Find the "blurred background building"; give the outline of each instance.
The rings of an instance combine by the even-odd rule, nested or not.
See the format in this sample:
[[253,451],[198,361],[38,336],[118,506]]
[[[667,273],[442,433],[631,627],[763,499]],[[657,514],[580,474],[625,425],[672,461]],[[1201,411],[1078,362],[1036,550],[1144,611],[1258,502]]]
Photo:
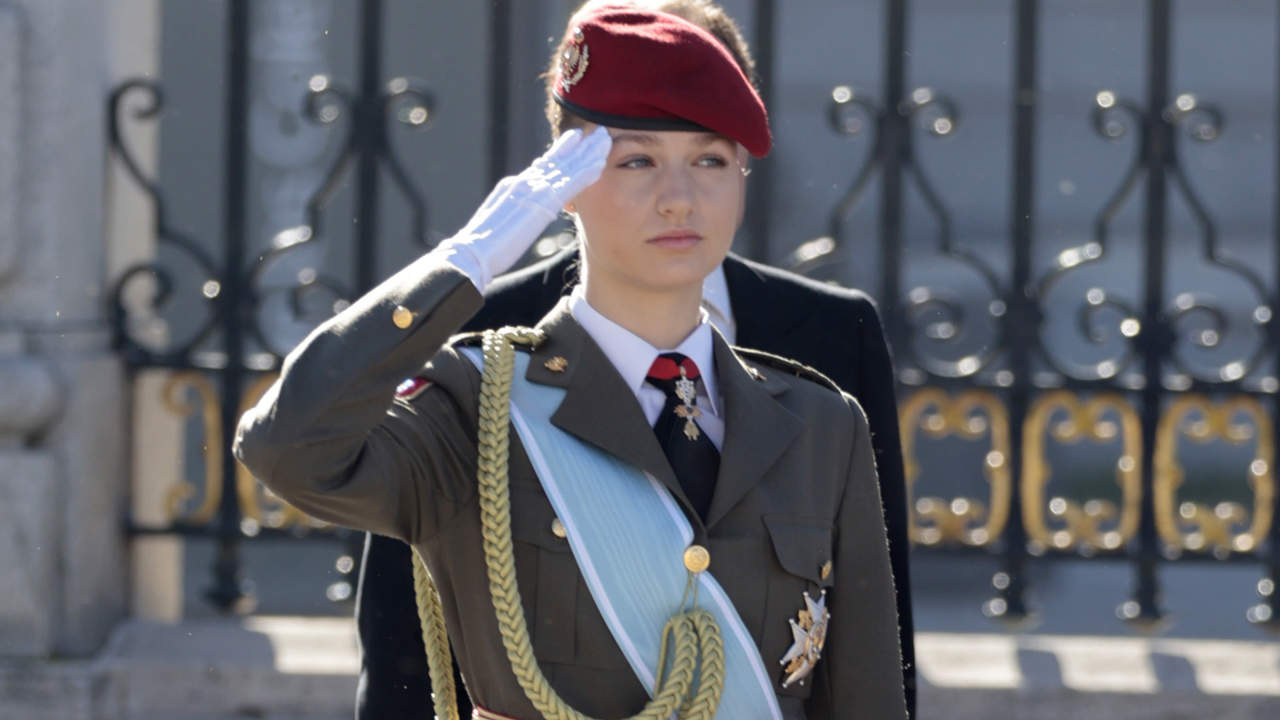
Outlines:
[[[1280,379],[1280,117],[1280,9],[1272,0],[725,0],[755,51],[777,146],[754,168],[738,253],[868,291],[878,299],[897,358],[903,434],[913,501],[913,578],[924,718],[1271,718],[1280,715],[1279,535],[1274,471]],[[460,226],[497,178],[521,168],[548,143],[540,74],[576,0],[416,2],[409,0],[0,0],[0,552],[12,562],[0,578],[0,716],[30,718],[347,717],[355,687],[351,611],[360,537],[316,524],[266,494],[229,457],[234,419],[269,383],[282,355],[315,324]],[[554,225],[528,259],[557,252],[569,239]]]

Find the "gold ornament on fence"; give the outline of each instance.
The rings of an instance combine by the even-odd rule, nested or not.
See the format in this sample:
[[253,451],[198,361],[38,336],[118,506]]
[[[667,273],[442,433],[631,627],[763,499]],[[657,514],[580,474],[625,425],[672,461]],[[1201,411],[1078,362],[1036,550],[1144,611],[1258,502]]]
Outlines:
[[[1237,396],[1217,402],[1202,394],[1189,394],[1176,398],[1164,413],[1158,426],[1155,453],[1155,483],[1154,498],[1157,532],[1173,554],[1181,550],[1209,551],[1220,558],[1235,552],[1253,552],[1266,537],[1271,527],[1275,488],[1273,468],[1275,452],[1272,420],[1260,403],[1251,397]],[[1186,478],[1177,456],[1179,440],[1183,435],[1199,445],[1219,440],[1238,447],[1255,441],[1254,457],[1245,472],[1253,497],[1253,514],[1237,502],[1223,500],[1211,506],[1191,501],[1179,501],[1178,490]],[[1250,422],[1237,422],[1242,416]]]
[[[1141,421],[1131,406],[1118,394],[1103,394],[1085,401],[1066,391],[1055,391],[1039,397],[1028,414],[1023,433],[1022,512],[1029,540],[1042,548],[1093,550],[1115,550],[1121,548],[1137,531],[1140,522],[1141,484]],[[1121,489],[1121,506],[1109,500],[1094,498],[1079,502],[1057,495],[1045,499],[1053,471],[1045,457],[1045,434],[1061,444],[1075,444],[1085,440],[1098,444],[1109,443],[1119,437],[1123,451],[1116,464],[1116,481]],[[1054,421],[1065,413],[1066,418]],[[1118,423],[1108,417],[1118,417]]]
[[[172,523],[208,524],[214,520],[221,502],[223,487],[223,452],[225,440],[221,424],[221,403],[216,386],[205,374],[195,371],[182,371],[172,375],[162,388],[162,400],[167,410],[184,419],[200,413],[203,431],[204,488],[179,479],[168,491],[165,498],[166,513]],[[275,528],[293,527],[322,528],[328,525],[310,517],[278,498],[254,479],[245,467],[236,463],[236,491],[241,513],[241,529],[252,536],[262,527]],[[266,374],[259,377],[246,388],[239,409],[241,415],[257,402],[276,378],[276,374]],[[189,401],[184,393],[190,389],[197,394],[198,402]],[[196,509],[188,510],[186,506],[197,496],[201,499]]]
[[[202,372],[184,371],[172,374],[162,388],[162,401],[165,409],[185,419],[200,412],[204,436],[205,479],[201,502],[194,510],[185,511],[186,504],[197,495],[198,489],[190,483],[180,480],[167,492],[165,500],[166,513],[171,522],[185,521],[194,524],[205,524],[211,522],[216,514],[221,501],[222,491],[223,457],[221,451],[223,440],[218,393],[212,382]],[[193,390],[199,398],[198,405],[185,398],[185,390]]]
[[[987,545],[999,537],[1010,513],[1012,481],[1009,461],[1011,446],[1007,411],[995,393],[984,391],[966,391],[953,396],[938,388],[928,388],[913,393],[902,407],[900,417],[904,464],[909,505],[909,537],[913,543],[929,546],[945,544]],[[975,498],[957,497],[947,499],[936,497],[915,498],[914,485],[921,471],[914,454],[918,432],[935,439],[954,436],[973,442],[989,436],[989,447],[982,468],[991,489],[986,502]]]

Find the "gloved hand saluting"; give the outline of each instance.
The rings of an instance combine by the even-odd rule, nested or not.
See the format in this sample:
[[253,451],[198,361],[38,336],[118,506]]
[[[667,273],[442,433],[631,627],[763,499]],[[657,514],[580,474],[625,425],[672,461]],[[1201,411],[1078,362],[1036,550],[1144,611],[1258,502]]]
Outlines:
[[509,269],[527,250],[565,204],[598,179],[603,171],[612,141],[605,127],[597,127],[589,136],[577,128],[565,131],[545,153],[519,174],[501,179],[469,221],[457,234],[441,243],[439,247],[452,251],[453,261],[467,270],[482,293],[492,278]]

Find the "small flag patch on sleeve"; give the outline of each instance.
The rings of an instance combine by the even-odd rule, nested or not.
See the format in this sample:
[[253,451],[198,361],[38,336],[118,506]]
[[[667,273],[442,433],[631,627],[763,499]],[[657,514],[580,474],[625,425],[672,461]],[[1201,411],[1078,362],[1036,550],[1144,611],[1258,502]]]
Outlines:
[[405,380],[396,388],[396,396],[405,400],[411,400],[417,397],[431,385],[430,381],[421,377],[414,377]]

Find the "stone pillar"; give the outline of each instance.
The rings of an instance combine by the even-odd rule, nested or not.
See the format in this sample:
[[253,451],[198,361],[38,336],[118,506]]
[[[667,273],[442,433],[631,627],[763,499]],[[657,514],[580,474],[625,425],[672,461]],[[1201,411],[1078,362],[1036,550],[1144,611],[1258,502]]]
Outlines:
[[111,350],[106,305],[103,181],[105,148],[106,42],[105,5],[67,0],[0,0],[0,553],[12,570],[0,574],[0,656],[88,655],[98,648],[124,612],[127,581],[123,519],[124,404],[121,365]]
[[[165,387],[172,374],[169,370],[145,370],[135,373],[131,390],[130,445],[130,515],[136,524],[160,528],[172,523],[165,499],[182,477],[183,426],[180,418],[165,404]],[[107,278],[120,278],[131,266],[153,260],[156,256],[155,209],[153,202],[117,159],[109,159],[106,190],[107,226]],[[182,558],[183,540],[178,536],[136,536],[130,544],[130,612],[135,618],[176,623],[182,616]],[[159,77],[160,31],[159,0],[129,0],[113,4],[109,19],[109,82],[112,87],[140,77],[154,81]],[[146,108],[152,99],[144,96],[127,103],[119,129],[122,139],[145,177],[157,177],[159,123],[155,120],[133,120],[133,107]],[[134,305],[147,306],[144,298],[129,297],[131,334],[159,347],[168,345],[167,327],[144,310],[139,313]]]

